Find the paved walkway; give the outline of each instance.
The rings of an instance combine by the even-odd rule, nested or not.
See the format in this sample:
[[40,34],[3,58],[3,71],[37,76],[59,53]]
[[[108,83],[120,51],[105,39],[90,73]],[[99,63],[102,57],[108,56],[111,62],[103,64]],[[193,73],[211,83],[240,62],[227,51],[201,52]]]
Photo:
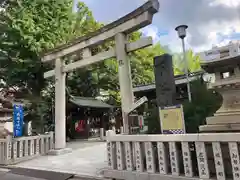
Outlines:
[[106,149],[106,143],[102,142],[89,142],[74,142],[68,143],[68,147],[72,148],[74,152],[58,156],[42,156],[38,158],[24,162],[23,162],[13,166],[17,167],[33,169],[53,171],[68,173],[73,173],[71,174],[99,177],[101,176],[101,171],[107,166]]

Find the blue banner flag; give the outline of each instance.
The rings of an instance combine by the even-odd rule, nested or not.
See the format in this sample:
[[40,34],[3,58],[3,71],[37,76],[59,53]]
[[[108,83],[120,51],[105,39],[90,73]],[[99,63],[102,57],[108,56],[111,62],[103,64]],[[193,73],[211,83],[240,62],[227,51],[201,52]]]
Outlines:
[[15,104],[13,108],[13,117],[14,133],[14,137],[19,137],[23,135],[23,123],[24,117],[23,106],[21,105],[17,105]]

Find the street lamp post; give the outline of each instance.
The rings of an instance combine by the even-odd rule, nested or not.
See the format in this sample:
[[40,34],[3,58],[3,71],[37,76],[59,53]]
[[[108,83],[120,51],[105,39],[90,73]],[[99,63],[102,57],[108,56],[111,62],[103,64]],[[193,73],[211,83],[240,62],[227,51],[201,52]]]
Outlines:
[[191,92],[189,77],[188,68],[188,64],[186,56],[185,43],[184,39],[186,36],[186,29],[189,27],[186,25],[181,25],[175,28],[175,29],[178,33],[179,38],[182,40],[183,58],[184,56],[185,66],[185,74],[187,81],[187,85],[188,99],[190,103],[192,101]]

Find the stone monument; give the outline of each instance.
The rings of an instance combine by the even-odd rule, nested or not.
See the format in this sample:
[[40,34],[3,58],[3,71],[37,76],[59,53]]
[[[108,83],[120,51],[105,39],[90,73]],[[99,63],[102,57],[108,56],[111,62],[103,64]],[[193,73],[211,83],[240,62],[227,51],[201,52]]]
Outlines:
[[240,131],[240,68],[240,43],[230,43],[229,45],[222,47],[218,47],[208,51],[202,53],[202,58],[203,60],[202,67],[206,72],[215,74],[215,82],[209,83],[209,88],[212,88],[222,95],[223,101],[221,108],[211,117],[208,117],[206,120],[207,124],[199,127],[200,132],[229,132]]
[[157,103],[158,107],[160,107],[176,105],[176,91],[174,74],[173,69],[172,56],[168,54],[163,54],[165,55],[158,56],[154,58],[154,67],[155,77],[156,91]]

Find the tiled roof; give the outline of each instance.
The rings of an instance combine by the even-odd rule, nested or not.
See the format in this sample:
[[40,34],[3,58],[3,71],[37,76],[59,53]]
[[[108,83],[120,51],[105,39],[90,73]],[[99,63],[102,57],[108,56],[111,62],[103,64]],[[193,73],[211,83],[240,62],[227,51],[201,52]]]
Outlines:
[[76,105],[78,106],[87,107],[102,108],[112,108],[114,107],[100,100],[94,99],[96,98],[86,97],[75,97],[77,96],[73,97],[70,99],[70,103],[71,102]]

